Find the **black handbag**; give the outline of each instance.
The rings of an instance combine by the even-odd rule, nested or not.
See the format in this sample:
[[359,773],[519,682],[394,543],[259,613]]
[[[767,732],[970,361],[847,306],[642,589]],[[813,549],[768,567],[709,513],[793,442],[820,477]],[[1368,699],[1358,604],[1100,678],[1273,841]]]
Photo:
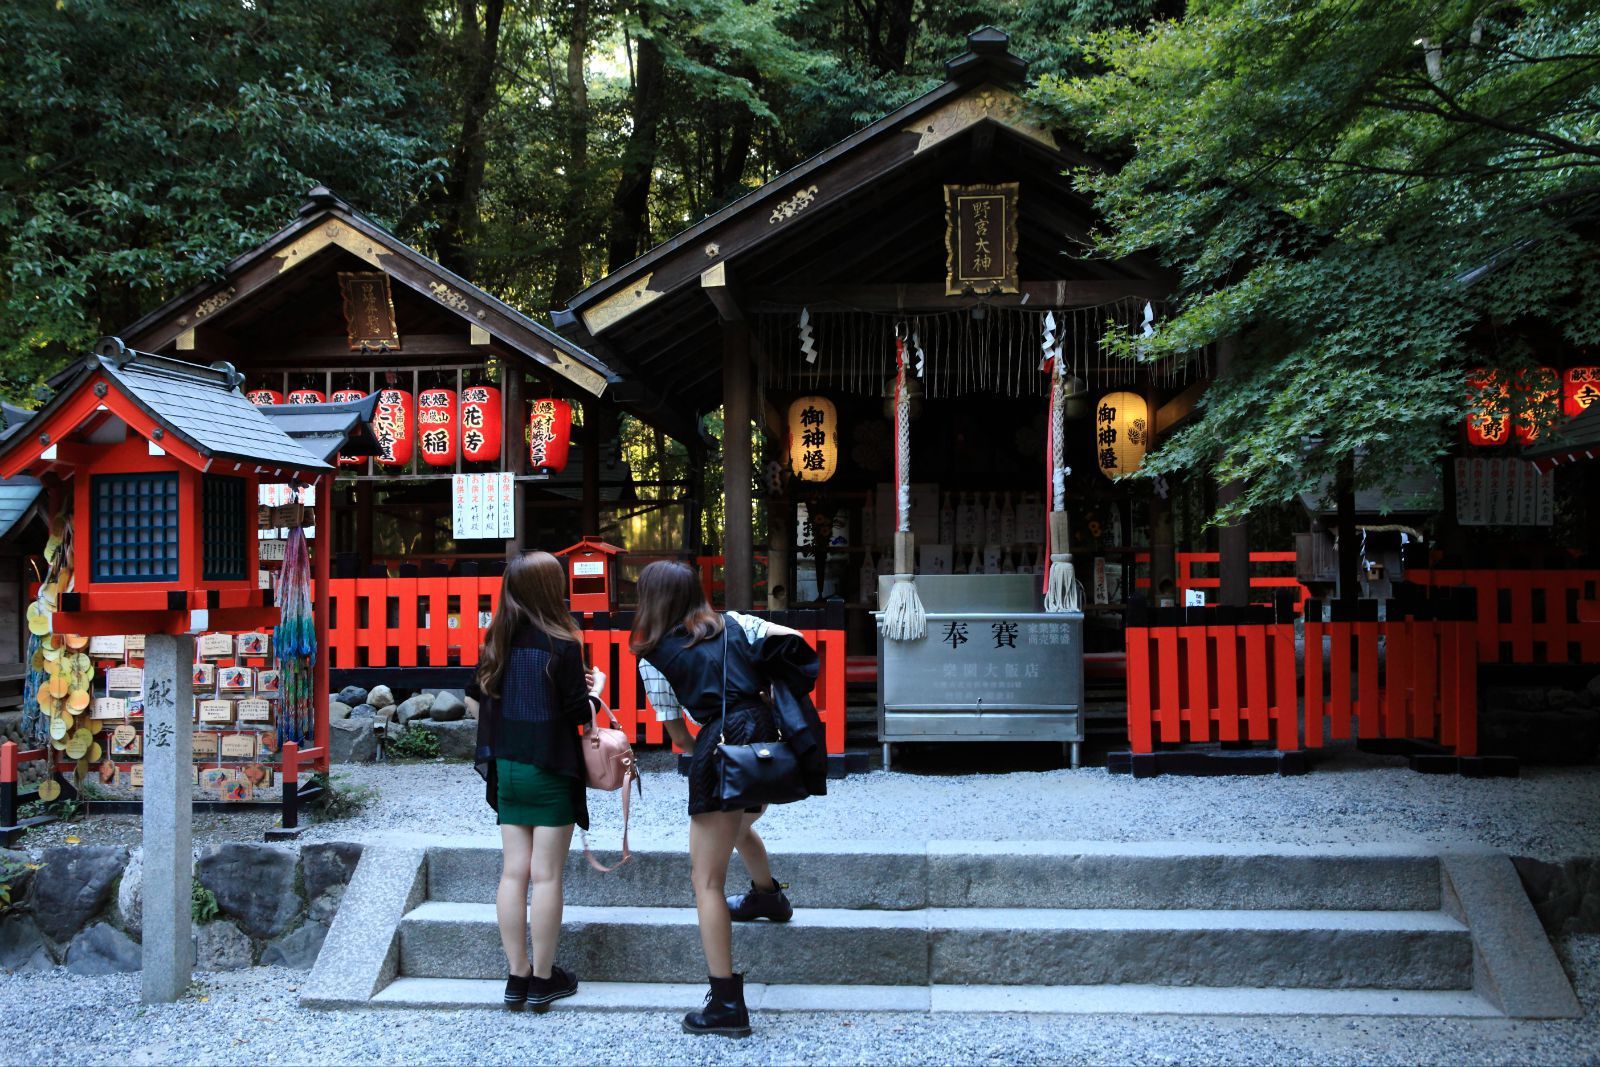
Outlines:
[[719,795],[724,810],[741,810],[769,804],[783,804],[805,799],[809,794],[804,783],[797,758],[791,746],[779,736],[776,741],[745,744],[727,744],[725,732],[727,709],[727,631],[725,625],[723,648],[723,721],[718,725],[722,732],[717,749]]

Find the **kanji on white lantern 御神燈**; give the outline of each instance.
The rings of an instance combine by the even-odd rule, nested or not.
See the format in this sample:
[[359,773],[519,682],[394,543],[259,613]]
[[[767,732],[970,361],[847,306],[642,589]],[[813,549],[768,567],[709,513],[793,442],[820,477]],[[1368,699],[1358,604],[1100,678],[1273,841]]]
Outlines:
[[839,427],[836,406],[829,400],[818,395],[796,399],[788,408],[789,466],[795,477],[803,481],[824,482],[831,478],[837,471]]
[[464,460],[471,462],[499,461],[501,446],[501,395],[498,388],[488,385],[475,385],[463,389],[460,396],[459,421],[461,436],[460,444]]
[[1147,401],[1138,394],[1124,391],[1107,394],[1100,399],[1094,410],[1094,449],[1098,465],[1103,474],[1111,478],[1136,472],[1141,466],[1150,442],[1150,423]]
[[457,449],[457,397],[455,391],[447,388],[432,388],[421,391],[418,398],[418,429],[421,454],[425,464],[438,467],[453,467],[456,461]]
[[571,438],[572,410],[569,401],[553,398],[533,400],[528,426],[529,462],[535,470],[551,473],[560,473],[566,466]]
[[415,445],[415,401],[410,393],[396,389],[384,389],[380,391],[372,426],[382,451],[375,459],[383,467],[402,468],[410,465]]

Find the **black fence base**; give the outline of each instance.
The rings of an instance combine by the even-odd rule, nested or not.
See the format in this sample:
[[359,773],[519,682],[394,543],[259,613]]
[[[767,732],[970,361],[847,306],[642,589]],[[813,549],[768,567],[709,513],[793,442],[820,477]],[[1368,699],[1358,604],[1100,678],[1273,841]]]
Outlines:
[[1263,749],[1214,749],[1174,750],[1149,753],[1109,752],[1107,758],[1107,772],[1115,774],[1130,774],[1136,778],[1148,778],[1165,774],[1187,776],[1261,775],[1296,776],[1306,774],[1310,770],[1306,752]]
[[1479,779],[1488,778],[1520,777],[1520,762],[1517,757],[1498,755],[1458,756],[1445,747],[1425,740],[1390,738],[1361,740],[1356,744],[1359,751],[1375,754],[1406,757],[1411,771],[1426,774],[1459,774],[1463,777]]

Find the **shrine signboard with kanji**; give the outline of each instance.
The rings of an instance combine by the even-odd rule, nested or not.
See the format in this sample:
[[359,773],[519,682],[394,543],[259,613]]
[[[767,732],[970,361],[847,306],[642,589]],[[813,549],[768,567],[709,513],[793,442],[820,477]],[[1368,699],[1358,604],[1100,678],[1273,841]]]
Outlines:
[[1053,709],[1078,706],[1081,699],[1081,672],[1072,669],[1080,663],[1082,616],[1019,612],[958,614],[929,613],[927,636],[921,641],[896,642],[892,666],[885,674],[884,702],[887,708],[912,707],[927,710],[1000,710]]
[[1017,260],[1018,238],[1018,182],[995,184],[969,185],[945,185],[947,273],[946,294],[983,293],[1017,293],[1019,289]]
[[394,351],[401,347],[388,275],[382,272],[340,272],[338,276],[343,302],[343,311],[346,324],[348,345],[351,351],[380,350]]

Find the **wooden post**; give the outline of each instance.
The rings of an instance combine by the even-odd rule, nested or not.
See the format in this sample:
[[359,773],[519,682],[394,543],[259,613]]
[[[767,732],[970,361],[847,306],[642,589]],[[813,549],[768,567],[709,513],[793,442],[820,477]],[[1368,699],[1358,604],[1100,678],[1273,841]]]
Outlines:
[[356,518],[355,545],[359,563],[358,577],[366,578],[372,561],[373,533],[373,505],[375,488],[373,482],[364,480],[355,482],[356,500]]
[[1359,563],[1360,552],[1356,522],[1354,484],[1354,456],[1346,456],[1340,460],[1336,481],[1338,545],[1338,599],[1342,601],[1354,601],[1360,596]]
[[[1221,528],[1219,532],[1219,603],[1234,607],[1246,607],[1250,601],[1249,578],[1249,546],[1247,525],[1242,519]],[[1238,337],[1226,337],[1218,343],[1218,378],[1226,375],[1237,355]],[[1218,492],[1219,509],[1235,501],[1243,494],[1243,486],[1237,481],[1219,485]]]
[[520,556],[529,540],[526,484],[521,478],[527,471],[528,456],[524,441],[527,417],[523,394],[523,371],[508,358],[502,362],[504,376],[502,426],[502,469],[511,472],[516,479],[513,494],[514,535],[505,541],[505,551],[508,559]]
[[723,322],[723,354],[724,430],[722,439],[724,510],[725,607],[737,610],[749,610],[753,605],[753,565],[751,480],[753,463],[751,441],[752,385],[749,330],[742,322]]
[[702,525],[703,505],[707,488],[706,479],[706,448],[699,440],[684,441],[688,453],[686,472],[689,488],[684,500],[684,550],[688,555],[696,557],[704,555],[704,542]]
[[[1152,489],[1149,507],[1150,537],[1150,604],[1159,606],[1162,583],[1167,580],[1173,582],[1173,596],[1176,597],[1176,562],[1171,500],[1176,475],[1166,478],[1167,491],[1165,496]],[[1155,413],[1160,407],[1156,388],[1152,384],[1147,393],[1148,409]],[[1158,447],[1162,436],[1153,425],[1156,420],[1152,419],[1151,436],[1148,448],[1152,451]]]

